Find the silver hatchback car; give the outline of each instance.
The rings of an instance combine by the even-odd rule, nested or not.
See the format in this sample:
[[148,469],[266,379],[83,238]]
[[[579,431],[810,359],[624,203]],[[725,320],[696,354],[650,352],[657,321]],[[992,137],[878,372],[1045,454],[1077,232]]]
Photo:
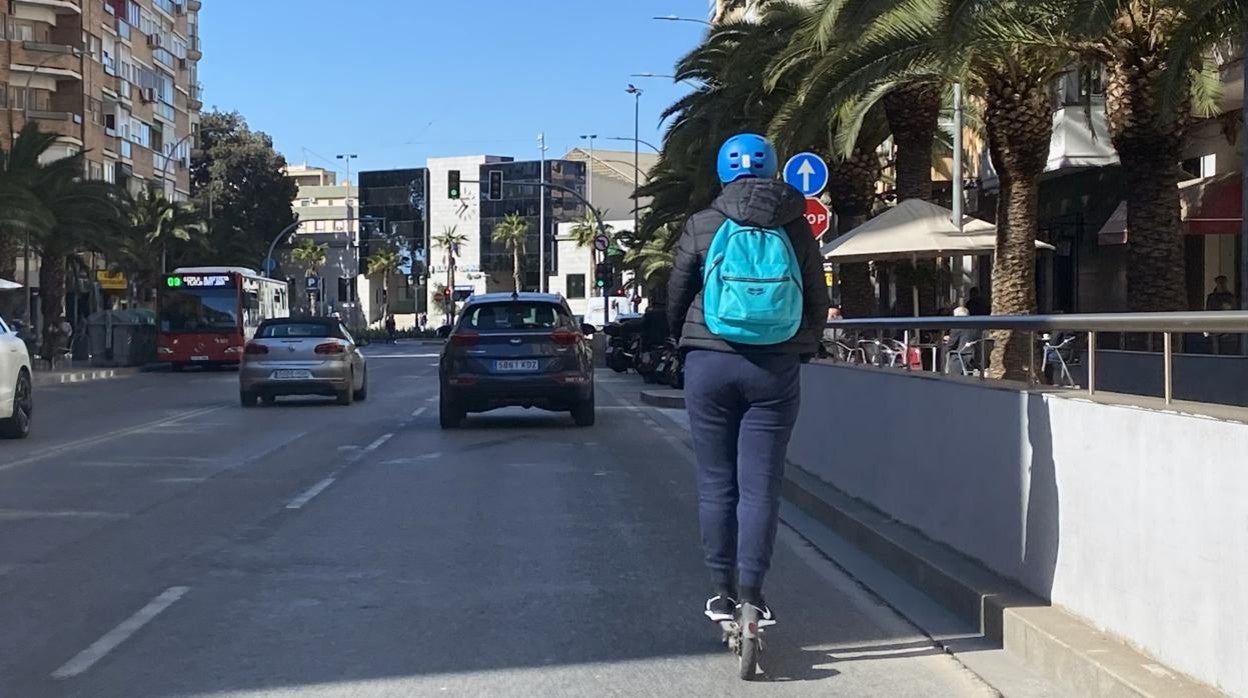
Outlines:
[[322,395],[336,397],[339,405],[349,405],[355,400],[364,400],[367,396],[368,383],[366,362],[356,343],[338,318],[286,318],[266,320],[258,328],[254,337],[245,347],[239,371],[241,404],[245,407],[254,407],[259,399],[271,405],[279,395]]

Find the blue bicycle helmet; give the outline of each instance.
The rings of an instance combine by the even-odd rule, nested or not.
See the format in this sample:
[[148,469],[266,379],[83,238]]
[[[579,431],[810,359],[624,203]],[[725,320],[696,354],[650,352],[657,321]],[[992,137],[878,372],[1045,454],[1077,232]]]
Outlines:
[[732,136],[724,143],[719,152],[717,163],[718,176],[722,183],[727,184],[743,177],[773,178],[778,170],[778,159],[773,146],[761,135],[745,133]]

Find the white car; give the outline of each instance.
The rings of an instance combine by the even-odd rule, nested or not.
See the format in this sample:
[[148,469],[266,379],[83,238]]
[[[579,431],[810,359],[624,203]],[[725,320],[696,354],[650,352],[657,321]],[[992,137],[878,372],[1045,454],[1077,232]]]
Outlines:
[[15,331],[4,319],[0,317],[0,438],[18,439],[27,437],[30,433],[33,410],[32,372],[30,358],[25,344]]

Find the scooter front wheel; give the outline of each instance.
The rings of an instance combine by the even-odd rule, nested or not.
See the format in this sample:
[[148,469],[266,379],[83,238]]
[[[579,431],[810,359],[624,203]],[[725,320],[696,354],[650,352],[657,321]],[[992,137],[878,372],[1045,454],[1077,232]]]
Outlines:
[[739,642],[739,678],[748,681],[753,680],[756,676],[760,651],[760,644],[757,637],[742,637]]

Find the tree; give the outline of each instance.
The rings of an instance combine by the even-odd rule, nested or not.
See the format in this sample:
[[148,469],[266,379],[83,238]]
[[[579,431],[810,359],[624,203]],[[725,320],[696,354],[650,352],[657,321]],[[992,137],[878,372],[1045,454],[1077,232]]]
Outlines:
[[110,250],[110,260],[114,267],[126,273],[135,283],[135,289],[141,293],[156,288],[159,276],[172,267],[167,262],[170,257],[177,259],[189,249],[200,250],[206,230],[201,212],[192,204],[185,202],[171,202],[160,192],[145,190],[137,195],[124,192],[120,203],[124,224]]
[[512,271],[516,293],[522,291],[521,270],[522,255],[526,253],[529,230],[529,222],[517,213],[506,214],[503,221],[497,224],[493,230],[493,241],[502,245],[512,253],[513,261]]
[[297,186],[284,173],[287,161],[274,150],[271,138],[265,133],[252,131],[239,113],[212,112],[202,117],[201,142],[192,159],[191,178],[193,195],[202,199],[209,219],[208,240],[205,263],[253,267],[260,263],[273,236],[296,221],[291,205],[297,194]]
[[[594,241],[601,231],[598,226],[598,219],[591,213],[587,212],[585,216],[574,225],[570,232],[574,242],[578,248],[589,248],[587,281],[592,282],[595,276],[595,256],[593,248]],[[609,235],[613,230],[611,226],[605,226],[605,232]]]
[[397,273],[402,262],[402,255],[397,251],[389,248],[376,251],[368,258],[367,267],[368,275],[381,275],[383,283],[383,296],[385,300],[385,310],[384,314],[387,318],[390,314],[390,302],[389,283],[392,276]]
[[[1074,55],[1067,49],[1013,41],[1011,27],[1029,27],[1036,32],[1059,30],[1068,9],[1064,0],[985,0],[880,0],[872,6],[874,13],[849,46],[834,48],[802,86],[803,94],[827,93],[852,105],[843,142],[853,143],[855,127],[883,97],[904,84],[961,82],[984,106],[984,122],[992,162],[1000,178],[996,261],[993,272],[993,312],[997,314],[1028,314],[1036,311],[1035,248],[1038,224],[1038,179],[1046,164],[1052,132],[1051,82],[1070,65]],[[1022,378],[1028,374],[1029,349],[1025,335],[1001,332],[994,334],[993,373],[999,377]]]
[[[1131,311],[1174,311],[1187,309],[1178,186],[1182,174],[1179,168],[1185,131],[1193,115],[1210,116],[1217,113],[1218,73],[1209,52],[1218,42],[1235,40],[1245,18],[1243,4],[1225,0],[1088,0],[1080,12],[1067,15],[1074,30],[1057,43],[1074,48],[1082,57],[1106,68],[1105,108],[1109,135],[1121,161],[1127,207],[1127,226],[1130,231],[1127,274],[1128,304]],[[1054,36],[1020,27],[1019,38],[1047,46]]]
[[[295,262],[305,268],[305,277],[318,277],[320,268],[327,262],[328,254],[328,244],[316,244],[312,239],[304,239],[300,244],[292,250],[291,256]],[[308,298],[309,312],[315,313],[315,305],[313,299],[313,292],[308,292]]]
[[448,322],[452,319],[454,306],[454,297],[455,278],[457,263],[456,261],[462,247],[467,244],[468,240],[467,236],[457,232],[457,226],[444,226],[442,232],[433,238],[432,242],[434,246],[442,248],[445,254],[447,269],[447,277],[446,290],[447,296],[446,305]]
[[117,188],[107,182],[82,180],[84,154],[80,154],[48,161],[46,155],[58,139],[56,134],[42,132],[36,123],[32,122],[24,126],[4,160],[4,187],[0,187],[0,197],[9,197],[20,206],[4,215],[10,227],[16,222],[30,231],[32,249],[40,256],[40,308],[43,321],[41,354],[51,357],[64,347],[66,338],[60,324],[64,318],[67,266],[72,256],[85,251],[103,252],[123,224]]

